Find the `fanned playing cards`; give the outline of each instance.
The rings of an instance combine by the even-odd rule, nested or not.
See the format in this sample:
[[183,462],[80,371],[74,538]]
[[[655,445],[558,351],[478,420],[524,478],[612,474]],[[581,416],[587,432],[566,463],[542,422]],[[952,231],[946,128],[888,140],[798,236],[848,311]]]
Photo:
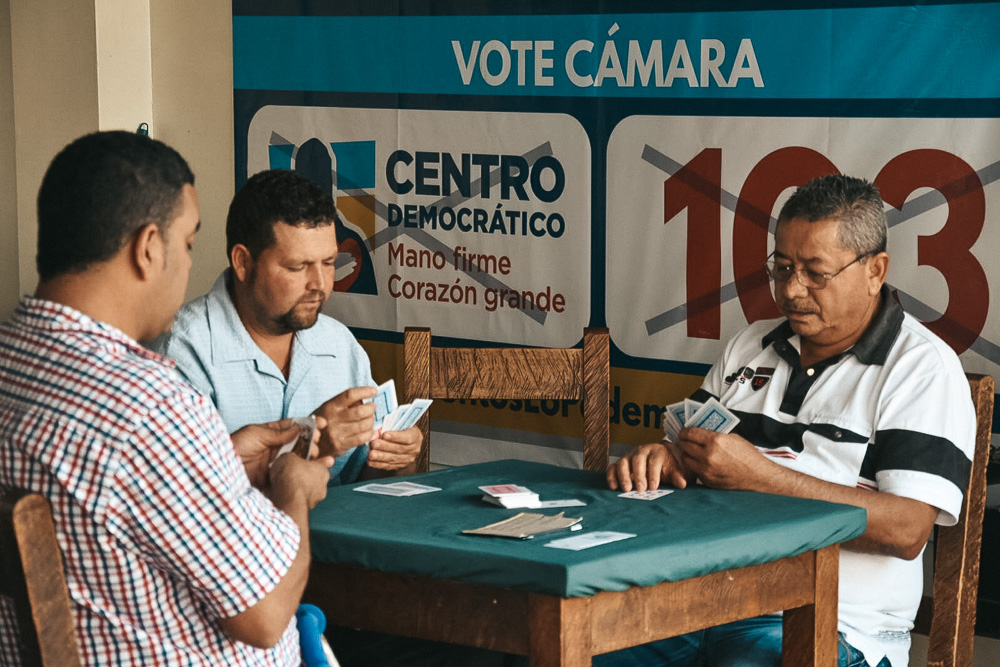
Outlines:
[[408,429],[415,425],[432,403],[432,399],[416,399],[411,403],[398,405],[394,381],[390,379],[378,387],[376,396],[364,401],[374,403],[376,408],[375,427],[379,433],[391,431],[400,431]]
[[715,398],[711,398],[703,404],[689,399],[666,406],[663,413],[663,428],[667,439],[674,443],[678,441],[680,429],[690,427],[697,427],[721,433],[730,433],[739,423],[739,419]]

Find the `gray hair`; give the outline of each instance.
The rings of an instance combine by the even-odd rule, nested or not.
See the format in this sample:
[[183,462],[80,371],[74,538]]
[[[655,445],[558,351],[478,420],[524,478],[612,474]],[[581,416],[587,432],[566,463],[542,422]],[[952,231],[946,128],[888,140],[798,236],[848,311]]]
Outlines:
[[831,219],[838,219],[837,238],[842,249],[853,251],[860,256],[877,254],[886,250],[887,234],[887,223],[883,202],[877,188],[866,180],[838,174],[833,174],[813,179],[797,189],[782,208],[777,222],[794,219],[803,219],[813,222]]

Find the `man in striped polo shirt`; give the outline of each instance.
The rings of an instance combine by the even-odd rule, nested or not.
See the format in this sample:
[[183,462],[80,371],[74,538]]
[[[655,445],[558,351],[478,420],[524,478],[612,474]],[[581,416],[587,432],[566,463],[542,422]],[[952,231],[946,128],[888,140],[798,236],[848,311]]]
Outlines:
[[[290,423],[249,427],[230,436],[212,403],[177,375],[172,362],[138,344],[167,330],[184,296],[191,262],[190,251],[200,223],[193,175],[182,157],[159,141],[126,132],[100,132],[77,139],[56,156],[46,173],[38,195],[38,288],[0,329],[0,483],[44,494],[49,499],[63,558],[81,655],[86,665],[300,665],[294,617],[309,570],[308,511],[325,496],[331,458],[310,462],[288,454],[269,463],[274,448],[296,437],[299,429]],[[14,620],[10,605],[0,598],[0,664],[20,664],[11,636]]]
[[[841,552],[839,604],[840,665],[854,667],[906,667],[910,633],[923,588],[921,556],[934,524],[955,524],[971,466],[976,421],[963,369],[953,349],[900,308],[885,282],[890,260],[886,248],[887,226],[883,203],[875,187],[860,179],[834,175],[815,179],[797,190],[781,210],[775,232],[775,249],[766,264],[782,319],[755,322],[731,340],[692,399],[703,401],[714,396],[741,420],[731,435],[690,428],[680,431],[678,441],[643,445],[607,469],[611,489],[655,489],[662,483],[682,487],[696,480],[710,487],[750,490],[863,506],[869,514],[865,534],[845,544]],[[603,667],[622,664],[781,665],[781,616],[769,616],[738,622],[595,659]]]

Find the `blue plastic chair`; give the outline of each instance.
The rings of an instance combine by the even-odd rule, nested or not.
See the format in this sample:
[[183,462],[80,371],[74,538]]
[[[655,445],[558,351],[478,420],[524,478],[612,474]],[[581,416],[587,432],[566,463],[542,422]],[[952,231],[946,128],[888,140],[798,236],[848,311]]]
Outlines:
[[300,638],[300,644],[302,663],[305,667],[340,667],[338,662],[323,634],[326,624],[325,616],[319,608],[310,604],[301,604],[296,612],[297,626]]

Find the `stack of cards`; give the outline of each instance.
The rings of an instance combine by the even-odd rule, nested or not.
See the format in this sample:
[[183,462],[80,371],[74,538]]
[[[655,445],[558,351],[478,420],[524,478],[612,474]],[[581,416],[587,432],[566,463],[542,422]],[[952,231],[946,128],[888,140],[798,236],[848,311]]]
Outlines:
[[411,404],[398,405],[396,395],[394,381],[390,379],[378,387],[376,396],[364,402],[374,402],[376,407],[375,424],[376,431],[380,434],[384,432],[405,430],[414,426],[433,401],[429,399],[415,399]]
[[663,426],[666,437],[672,442],[678,441],[680,429],[690,427],[697,427],[721,433],[730,433],[740,420],[714,398],[710,398],[706,403],[702,404],[689,399],[666,406],[663,415]]
[[575,518],[565,517],[563,513],[556,515],[547,515],[536,513],[519,513],[504,520],[475,529],[463,530],[462,534],[505,537],[519,539],[530,539],[535,536],[565,530],[576,531],[582,529],[582,518]]
[[507,508],[540,508],[540,502],[539,495],[525,487],[512,484],[498,484],[478,487],[486,494],[481,498],[487,502]]

